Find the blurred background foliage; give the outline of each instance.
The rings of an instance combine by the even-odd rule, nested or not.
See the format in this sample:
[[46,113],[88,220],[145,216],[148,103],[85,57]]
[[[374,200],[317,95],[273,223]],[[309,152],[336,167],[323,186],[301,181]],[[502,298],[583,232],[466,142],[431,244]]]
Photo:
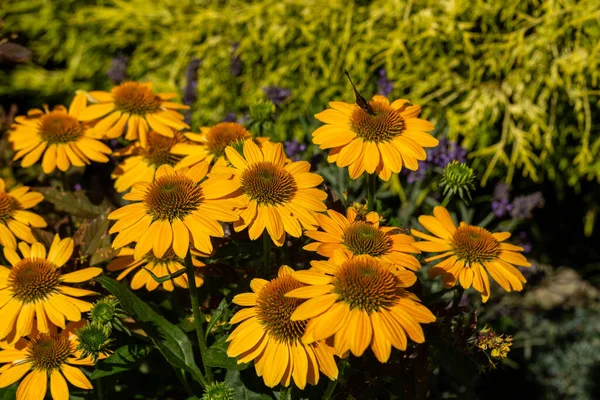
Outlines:
[[[395,98],[405,97],[423,106],[423,115],[436,124],[436,136],[446,138],[416,173],[399,174],[383,187],[377,197],[390,225],[414,227],[415,217],[438,203],[437,193],[441,169],[451,160],[467,161],[475,170],[479,189],[468,207],[457,200],[454,207],[460,219],[513,232],[516,243],[523,245],[536,266],[528,272],[528,285],[523,293],[495,294],[485,308],[478,308],[479,325],[487,324],[514,336],[514,349],[497,371],[480,376],[464,355],[441,352],[435,359],[429,384],[431,398],[495,398],[584,399],[599,398],[600,366],[600,295],[595,286],[600,282],[600,229],[595,228],[600,201],[600,135],[598,131],[600,100],[600,3],[596,0],[565,1],[541,0],[466,1],[270,0],[54,0],[0,1],[0,131],[5,131],[13,115],[44,104],[68,104],[76,90],[107,89],[126,79],[152,81],[159,91],[177,91],[192,110],[187,116],[194,130],[223,120],[254,121],[275,110],[275,118],[266,126],[252,126],[276,140],[285,141],[288,155],[309,160],[325,178],[334,202],[364,198],[363,181],[348,181],[347,172],[324,162],[322,153],[310,142],[310,134],[319,124],[313,116],[331,100],[354,101],[353,94],[342,70],[347,69],[365,97],[380,93]],[[25,182],[45,179],[38,168],[9,167],[11,151],[3,139],[0,143],[0,176]],[[79,181],[85,189],[110,190],[107,167],[92,166]],[[151,358],[135,374],[160,376],[160,358]],[[246,247],[226,248],[227,262],[245,262]],[[127,392],[132,381],[125,376],[115,385]],[[430,292],[440,283],[422,276]],[[224,264],[214,270],[231,272],[234,268]],[[148,387],[149,399],[161,388]]]

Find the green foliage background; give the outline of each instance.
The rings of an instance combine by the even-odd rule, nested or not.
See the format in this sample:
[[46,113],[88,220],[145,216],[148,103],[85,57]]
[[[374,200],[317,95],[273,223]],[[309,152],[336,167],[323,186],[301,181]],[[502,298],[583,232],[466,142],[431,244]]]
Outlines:
[[[76,89],[108,89],[111,85],[106,73],[112,58],[121,52],[131,57],[127,73],[130,79],[152,80],[161,90],[183,89],[185,68],[192,58],[200,58],[198,97],[193,117],[194,127],[217,122],[229,111],[244,112],[263,94],[261,87],[274,84],[292,90],[292,99],[282,111],[276,127],[279,138],[304,137],[315,123],[313,116],[331,100],[353,101],[343,70],[348,68],[364,94],[376,93],[376,72],[384,67],[395,86],[392,97],[405,97],[424,105],[428,117],[447,127],[447,134],[470,149],[484,181],[496,174],[510,181],[519,173],[534,181],[553,180],[559,188],[569,185],[579,189],[582,180],[600,180],[600,138],[598,134],[600,35],[600,5],[599,1],[509,0],[489,2],[484,0],[428,1],[261,0],[249,2],[241,0],[59,0],[10,1],[1,11],[4,35],[18,31],[22,40],[34,53],[33,62],[0,73],[0,96],[32,97],[33,104],[70,98]],[[230,74],[232,43],[240,43],[236,55],[243,61],[243,73],[237,79]]]

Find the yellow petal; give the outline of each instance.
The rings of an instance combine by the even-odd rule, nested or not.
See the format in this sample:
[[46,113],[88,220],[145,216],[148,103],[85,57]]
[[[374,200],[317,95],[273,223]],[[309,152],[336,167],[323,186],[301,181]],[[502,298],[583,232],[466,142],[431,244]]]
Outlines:
[[69,400],[69,393],[68,386],[66,382],[61,373],[57,370],[52,370],[50,377],[50,387],[51,393],[53,400]]

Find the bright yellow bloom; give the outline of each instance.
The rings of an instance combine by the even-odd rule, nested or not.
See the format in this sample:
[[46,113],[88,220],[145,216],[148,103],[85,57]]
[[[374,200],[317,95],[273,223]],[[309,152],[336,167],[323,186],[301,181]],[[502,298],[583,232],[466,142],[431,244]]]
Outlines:
[[465,289],[472,287],[481,292],[484,304],[489,298],[490,294],[489,273],[495,281],[507,291],[521,291],[526,280],[521,272],[511,264],[529,268],[530,264],[522,254],[523,248],[502,242],[510,237],[510,233],[506,232],[491,233],[486,229],[461,222],[458,229],[445,207],[437,206],[434,210],[433,216],[419,216],[419,223],[436,236],[432,236],[413,229],[411,234],[425,240],[414,244],[419,249],[426,252],[441,252],[443,253],[426,259],[425,262],[446,258],[429,270],[429,275],[433,277],[443,275],[445,286],[450,287],[455,286],[458,280]]
[[89,97],[97,103],[89,106],[82,111],[79,117],[84,121],[99,120],[93,131],[96,137],[112,139],[120,137],[127,126],[126,139],[134,141],[139,138],[142,147],[147,147],[148,143],[147,134],[151,130],[168,137],[173,137],[173,129],[180,130],[190,127],[183,120],[183,115],[173,110],[190,108],[185,105],[167,101],[176,97],[177,93],[154,93],[151,83],[125,82],[112,89],[110,93],[102,91],[94,91],[88,92]]
[[190,236],[197,251],[207,254],[212,253],[213,248],[210,237],[224,237],[224,232],[220,222],[235,222],[239,217],[234,208],[240,205],[240,201],[223,198],[238,189],[233,181],[223,179],[219,176],[205,178],[209,167],[208,162],[202,162],[191,168],[174,169],[169,164],[159,167],[152,182],[140,182],[135,184],[130,192],[122,198],[135,202],[118,209],[107,217],[112,220],[118,220],[111,229],[109,233],[119,232],[112,244],[115,250],[136,241],[134,257],[137,261],[152,250],[156,258],[162,258],[171,247],[178,258],[185,258],[190,244]]
[[81,122],[81,114],[86,105],[86,95],[82,93],[76,95],[68,110],[62,106],[56,106],[52,111],[35,109],[30,110],[27,116],[17,116],[13,125],[8,139],[16,153],[12,160],[17,160],[22,158],[21,167],[26,168],[34,164],[41,158],[44,173],[49,174],[57,168],[62,171],[67,171],[70,166],[82,167],[93,161],[103,163],[108,162],[111,149],[101,142],[93,138],[88,125]]
[[250,285],[253,292],[236,295],[232,301],[236,304],[247,307],[236,313],[231,319],[230,324],[242,323],[228,337],[229,346],[227,352],[230,357],[238,357],[238,364],[254,361],[257,375],[262,376],[266,385],[272,388],[278,384],[288,387],[293,379],[296,386],[303,389],[307,383],[315,385],[319,382],[319,371],[333,380],[337,379],[338,371],[334,358],[334,351],[323,341],[316,341],[310,344],[304,344],[301,340],[307,325],[305,321],[291,321],[290,317],[302,302],[301,300],[285,297],[285,292],[306,286],[292,277],[293,269],[283,265],[278,272],[278,277],[270,281],[256,278],[252,280]]
[[195,164],[196,162],[187,162],[191,158],[196,159],[199,155],[202,159],[206,158],[203,146],[193,144],[182,134],[173,130],[173,137],[166,137],[151,130],[148,134],[148,146],[144,149],[138,141],[133,142],[128,146],[113,153],[116,156],[129,156],[120,164],[115,169],[112,174],[112,179],[116,178],[115,187],[118,192],[123,192],[129,189],[137,182],[151,182],[154,178],[155,173],[157,168],[166,164],[178,169],[178,168]]
[[72,287],[65,284],[86,282],[102,273],[102,269],[93,267],[62,274],[60,268],[68,262],[73,253],[74,243],[71,238],[60,239],[56,234],[48,252],[41,243],[35,242],[31,246],[21,241],[18,246],[23,258],[14,250],[4,247],[4,255],[12,267],[0,266],[0,319],[2,323],[0,330],[0,339],[5,339],[12,343],[34,331],[34,317],[37,324],[37,330],[43,333],[49,333],[52,325],[65,328],[65,320],[80,321],[82,312],[90,311],[91,303],[77,299],[76,297],[95,295],[93,291]]
[[288,163],[281,143],[264,142],[261,149],[252,140],[245,140],[242,155],[232,147],[226,148],[226,154],[233,168],[221,168],[225,177],[226,171],[230,171],[237,186],[241,192],[240,198],[244,205],[240,220],[234,224],[235,231],[240,231],[248,227],[250,240],[258,239],[265,229],[276,245],[282,246],[287,233],[294,237],[300,237],[303,229],[315,229],[317,223],[314,213],[325,211],[326,207],[323,202],[327,196],[325,192],[314,188],[322,183],[323,177],[310,172],[310,163],[303,161]]
[[389,359],[392,346],[400,350],[406,350],[407,336],[417,343],[422,343],[425,339],[421,324],[433,322],[436,318],[426,307],[421,304],[416,296],[403,289],[415,283],[416,279],[414,272],[397,268],[391,264],[366,255],[349,258],[342,250],[338,250],[330,261],[313,261],[311,270],[294,272],[293,277],[309,286],[297,288],[287,293],[286,297],[308,300],[300,305],[290,317],[292,321],[309,321],[303,337],[303,343],[311,343],[332,337],[337,354],[343,357],[349,350],[356,356],[361,356],[370,345],[378,361],[385,363]]
[[331,149],[328,158],[328,162],[336,162],[339,167],[349,167],[350,178],[356,179],[366,172],[370,174],[377,173],[381,179],[388,181],[392,172],[399,173],[403,167],[413,170],[418,170],[418,160],[426,160],[425,147],[436,147],[439,141],[427,133],[435,128],[430,122],[417,118],[421,109],[419,105],[412,105],[408,100],[400,99],[390,103],[388,99],[377,94],[369,103],[373,110],[374,116],[357,105],[343,102],[329,102],[332,108],[315,115],[316,118],[326,124],[313,132],[313,142],[323,149]]
[[29,192],[29,187],[24,186],[13,189],[9,192],[5,192],[5,181],[0,177],[0,246],[16,249],[16,240],[15,235],[19,239],[32,244],[35,240],[30,227],[41,228],[48,226],[44,219],[36,214],[26,210],[32,208],[43,200],[43,195],[37,192]]
[[411,236],[401,233],[397,227],[385,227],[379,226],[380,218],[377,212],[370,212],[363,217],[354,207],[348,207],[346,217],[331,209],[327,211],[328,216],[321,214],[314,215],[323,231],[306,231],[304,235],[317,241],[304,246],[304,250],[315,251],[319,254],[326,257],[332,257],[337,249],[343,249],[349,256],[368,255],[417,272],[421,267],[419,261],[409,253],[417,254],[421,252],[412,244],[416,241]]
[[28,339],[22,338],[12,348],[1,344],[0,362],[5,364],[0,370],[0,388],[7,387],[20,380],[24,377],[16,392],[16,400],[44,400],[49,385],[52,399],[57,400],[69,400],[68,381],[73,385],[81,389],[90,390],[94,387],[77,366],[91,366],[95,364],[89,356],[80,360],[81,351],[76,350],[78,339],[73,330],[83,327],[87,322],[83,320],[76,323],[69,323],[65,329],[59,334],[54,332],[50,333],[33,332]]
[[[150,271],[159,278],[161,278],[179,271],[185,269],[184,259],[179,257],[170,249],[160,258],[155,257],[151,251],[142,258],[138,260],[133,259],[134,249],[128,248],[122,248],[119,252],[117,257],[107,265],[107,271],[122,271],[117,278],[119,281],[123,279],[132,271],[137,270],[130,282],[130,286],[133,290],[137,290],[145,286],[147,291],[152,291],[158,288],[159,284],[153,278],[146,270]],[[183,288],[188,288],[188,282],[187,275],[184,274],[162,283],[162,288],[168,291],[173,291],[175,286]],[[192,250],[192,261],[194,266],[200,268],[206,265],[194,257],[200,254]],[[201,276],[197,273],[195,277],[196,287],[200,287],[204,282]]]

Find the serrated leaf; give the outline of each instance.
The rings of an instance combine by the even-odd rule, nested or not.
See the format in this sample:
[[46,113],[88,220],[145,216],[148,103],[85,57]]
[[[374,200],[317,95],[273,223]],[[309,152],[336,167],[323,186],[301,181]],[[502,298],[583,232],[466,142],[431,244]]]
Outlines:
[[171,323],[162,316],[154,311],[150,306],[140,299],[124,285],[106,276],[100,276],[95,279],[118,299],[123,310],[135,319],[137,323],[144,331],[163,355],[167,361],[177,368],[184,369],[200,382],[201,371],[199,369],[194,360],[192,344],[187,335],[179,328]]
[[111,355],[97,364],[91,378],[94,379],[105,377],[136,368],[142,360],[146,358],[150,352],[155,348],[150,345],[143,344],[141,345],[126,345],[119,348]]
[[32,228],[32,231],[35,238],[47,248],[49,248],[50,247],[54,237],[54,236],[55,235],[50,232],[37,228]]
[[259,393],[251,390],[247,387],[245,385],[241,378],[240,371],[234,370],[228,370],[226,374],[225,380],[236,392],[235,399],[246,400],[271,400],[275,397],[264,393]]
[[94,252],[91,257],[89,263],[90,266],[94,266],[104,262],[112,260],[118,253],[118,250],[114,249],[111,247],[104,247]]
[[80,251],[83,255],[90,256],[94,254],[99,248],[111,246],[110,245],[111,240],[108,232],[109,222],[107,218],[109,212],[108,210],[99,216],[91,220],[84,221],[74,236],[75,244],[81,247]]
[[232,358],[228,356],[226,352],[229,343],[225,342],[226,336],[222,336],[211,346],[207,350],[206,354],[205,359],[206,364],[213,367],[223,368],[229,370],[243,370],[247,368],[250,364],[238,364],[236,358]]
[[36,187],[34,190],[43,194],[46,201],[47,201],[53,204],[57,211],[61,211],[66,212],[73,216],[90,219],[95,218],[103,213],[110,207],[110,203],[105,199],[98,205],[93,204],[88,198],[83,190],[74,192],[64,192],[52,187]]

